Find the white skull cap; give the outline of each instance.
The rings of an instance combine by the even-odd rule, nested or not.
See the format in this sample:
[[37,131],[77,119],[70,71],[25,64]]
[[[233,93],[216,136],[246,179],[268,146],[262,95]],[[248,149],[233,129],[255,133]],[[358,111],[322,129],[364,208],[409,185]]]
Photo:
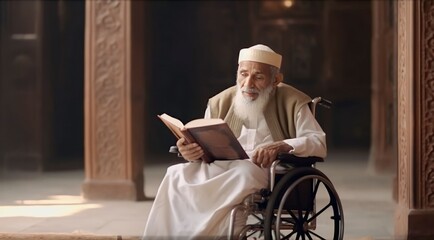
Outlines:
[[240,50],[238,62],[239,63],[243,61],[251,61],[263,63],[271,65],[276,67],[280,69],[282,57],[280,54],[275,53],[272,49],[265,45],[261,44],[257,44],[249,48],[245,48]]

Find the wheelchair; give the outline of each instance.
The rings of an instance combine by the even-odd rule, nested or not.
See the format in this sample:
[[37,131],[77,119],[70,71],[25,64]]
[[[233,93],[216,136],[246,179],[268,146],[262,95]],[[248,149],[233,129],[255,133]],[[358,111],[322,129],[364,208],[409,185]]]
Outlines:
[[[243,214],[248,215],[248,222],[241,230],[237,238],[242,239],[257,237],[267,240],[276,239],[323,239],[342,240],[344,232],[344,216],[341,201],[330,179],[323,173],[314,167],[318,161],[323,163],[324,159],[317,157],[298,157],[291,154],[279,154],[270,169],[270,179],[268,189],[263,189],[246,197],[242,203],[238,205],[231,211],[228,237],[234,239],[234,225],[237,214]],[[310,104],[311,111],[315,117],[317,105],[331,108],[331,102],[320,97],[315,97]]]
[[[231,212],[228,232],[229,240],[238,239],[261,238],[266,240],[279,239],[313,239],[342,240],[344,233],[344,216],[341,201],[330,179],[323,173],[315,167],[317,162],[323,162],[324,159],[317,157],[298,157],[291,154],[279,154],[270,168],[269,177],[269,186],[246,197],[242,203],[234,207]],[[317,104],[327,108],[331,108],[331,102],[320,97],[316,97],[311,101],[310,106],[312,112],[315,117]],[[235,223],[238,213],[248,217],[247,223],[239,232],[235,233]],[[172,146],[168,152],[178,153],[176,146]]]

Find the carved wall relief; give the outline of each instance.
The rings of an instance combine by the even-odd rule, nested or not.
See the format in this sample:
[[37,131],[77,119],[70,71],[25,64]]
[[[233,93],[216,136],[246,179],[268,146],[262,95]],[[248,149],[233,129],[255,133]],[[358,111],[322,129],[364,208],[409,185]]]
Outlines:
[[93,112],[91,127],[91,131],[94,135],[91,143],[94,149],[92,164],[95,164],[93,171],[98,178],[117,178],[122,177],[126,174],[125,164],[121,164],[125,158],[125,105],[125,73],[126,69],[125,54],[125,41],[124,37],[125,23],[124,14],[125,3],[122,1],[98,1],[93,3],[94,9],[94,17],[91,19],[92,37],[90,44],[95,49],[89,49],[93,55],[90,63],[95,68],[92,70],[93,78],[88,80],[93,87],[90,90]]
[[420,118],[420,134],[419,138],[420,146],[416,146],[422,151],[418,155],[420,163],[419,165],[421,169],[418,171],[420,175],[419,180],[420,188],[420,203],[422,208],[434,208],[434,1],[425,1],[421,1],[420,22],[421,37],[420,42],[420,67],[419,72],[420,82],[420,86],[419,90],[416,94],[420,105],[420,113],[415,115]]
[[407,18],[408,6],[409,5],[407,1],[399,1],[398,4],[398,79],[398,153],[398,191],[398,201],[399,203],[408,207],[409,203],[409,194],[408,190],[410,181],[409,164],[411,155],[409,146],[410,140],[409,128],[407,119],[412,116],[410,112],[408,104],[412,103],[408,93],[409,90],[408,85],[409,85],[408,72],[408,61],[407,57],[409,49],[408,34],[407,30],[408,28]]
[[[410,208],[434,208],[434,67],[433,63],[434,57],[434,1],[421,1],[415,4],[415,19],[421,28],[413,28],[412,23],[406,22],[413,18],[412,13],[411,2],[405,1],[398,1],[398,8],[398,112],[399,162],[398,182],[399,190],[399,203]],[[413,38],[416,43],[416,49],[412,50]],[[413,94],[413,81],[415,86],[414,97]],[[412,184],[416,180],[414,191]],[[415,153],[413,158],[413,145]],[[413,119],[414,121],[414,134],[413,131]],[[413,72],[413,60],[415,64]]]

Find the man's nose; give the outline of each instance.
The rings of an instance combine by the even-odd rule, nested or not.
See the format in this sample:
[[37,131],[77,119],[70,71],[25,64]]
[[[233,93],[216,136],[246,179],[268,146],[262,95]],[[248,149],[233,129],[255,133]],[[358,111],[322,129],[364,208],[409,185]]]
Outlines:
[[252,76],[248,76],[245,80],[245,86],[249,88],[250,88],[254,86],[253,84],[253,80]]

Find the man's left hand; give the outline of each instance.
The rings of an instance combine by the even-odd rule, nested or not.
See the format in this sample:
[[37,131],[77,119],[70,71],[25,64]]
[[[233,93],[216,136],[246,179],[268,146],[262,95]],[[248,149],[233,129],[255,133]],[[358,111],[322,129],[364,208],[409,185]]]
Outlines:
[[277,155],[280,153],[287,153],[293,149],[293,147],[289,145],[282,141],[278,142],[275,142],[265,146],[259,147],[256,151],[252,158],[252,162],[256,164],[261,167],[266,168],[270,167],[272,163],[276,160]]

